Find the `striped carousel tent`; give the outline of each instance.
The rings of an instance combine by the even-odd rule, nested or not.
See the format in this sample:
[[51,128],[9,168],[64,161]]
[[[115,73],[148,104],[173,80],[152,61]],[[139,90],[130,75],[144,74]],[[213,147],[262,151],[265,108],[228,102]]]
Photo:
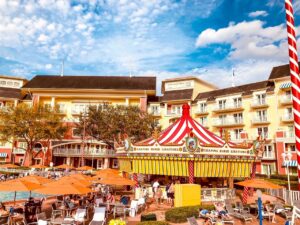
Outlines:
[[[226,143],[222,138],[218,136],[206,129],[200,124],[190,116],[190,106],[187,104],[183,105],[183,110],[182,117],[180,118],[173,124],[162,132],[156,140],[154,138],[150,138],[137,143],[134,145],[154,145],[157,141],[160,145],[177,144],[182,144],[186,137],[190,135],[191,133],[197,137],[200,145],[218,146],[222,146]],[[229,146],[234,146],[234,143],[229,143]]]

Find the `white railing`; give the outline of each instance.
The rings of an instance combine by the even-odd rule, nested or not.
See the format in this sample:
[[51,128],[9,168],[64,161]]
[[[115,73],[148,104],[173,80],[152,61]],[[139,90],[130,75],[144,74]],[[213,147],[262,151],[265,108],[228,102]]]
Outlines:
[[208,113],[207,108],[201,108],[197,110],[196,113],[200,114],[203,113]]
[[25,154],[26,151],[24,149],[18,148],[14,148],[13,151],[14,154]]
[[219,201],[223,201],[229,199],[234,199],[235,197],[235,189],[221,188],[202,188],[201,191],[201,200],[204,202]]
[[213,123],[214,126],[229,125],[239,125],[243,124],[243,119],[241,118],[227,118],[225,119],[215,119]]
[[87,149],[83,152],[82,151],[82,149],[77,149],[67,148],[65,149],[55,149],[53,150],[53,154],[57,156],[61,155],[64,156],[81,156],[82,154],[82,152],[85,156],[112,156],[116,153],[115,152],[114,150],[102,149],[96,150],[98,149]]
[[252,123],[262,123],[269,122],[267,116],[263,116],[265,117],[255,117],[252,119]]
[[252,107],[256,107],[263,106],[267,105],[267,103],[265,99],[257,100],[258,99],[254,100],[251,104]]
[[[268,189],[267,192],[270,195],[281,199],[284,200],[285,203],[291,205],[295,202],[300,200],[300,191],[296,191],[292,190],[290,191],[284,188],[282,189]],[[292,200],[292,204],[291,202]]]
[[160,111],[150,111],[150,114],[155,115],[153,116],[157,116],[160,115]]
[[200,122],[202,121],[198,122],[204,127],[208,127],[208,123],[206,121],[204,122]]
[[293,114],[286,114],[282,116],[281,119],[283,121],[289,121],[294,120]]
[[280,99],[280,103],[286,104],[287,103],[292,103],[292,96],[290,95],[291,96],[287,95],[283,95],[285,96],[281,96]]
[[263,159],[269,160],[268,159],[272,160],[275,159],[275,154],[273,151],[271,154],[267,154],[266,150],[263,155]]
[[233,109],[237,109],[242,108],[242,103],[227,103],[223,104],[215,104],[215,106],[213,108],[214,111],[222,110]]

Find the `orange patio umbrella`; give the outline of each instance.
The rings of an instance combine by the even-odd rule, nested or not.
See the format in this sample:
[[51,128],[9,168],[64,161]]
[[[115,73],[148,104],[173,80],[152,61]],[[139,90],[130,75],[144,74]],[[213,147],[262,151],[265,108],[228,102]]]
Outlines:
[[92,170],[95,168],[88,166],[83,166],[75,169],[79,171],[85,171]]
[[74,169],[74,167],[66,164],[64,164],[54,167],[57,169],[66,169],[64,170],[69,169]]
[[62,185],[66,183],[67,184],[74,183],[78,185],[86,187],[91,186],[91,181],[84,180],[80,180],[72,177],[66,176],[64,177],[63,177],[56,181],[49,183],[45,184],[45,186],[58,186]]
[[128,185],[132,186],[136,185],[136,182],[132,180],[120,177],[121,178],[116,178],[104,179],[97,181],[97,183],[109,185],[113,185],[120,186]]
[[11,180],[3,182],[1,182],[0,187],[0,191],[8,191],[12,192],[13,191],[15,192],[14,199],[14,204],[16,200],[16,192],[19,191],[23,191],[30,192],[30,196],[32,191],[39,188],[43,187],[42,185],[35,183],[23,180],[17,179],[14,180]]
[[0,168],[19,168],[19,166],[14,164],[2,164],[1,166],[0,164]]
[[92,178],[95,180],[102,179],[119,178],[123,178],[119,175],[114,173],[105,173],[101,174],[98,174]]
[[53,183],[57,183],[55,182],[51,183],[51,185],[44,185],[46,186],[38,189],[35,189],[34,192],[42,194],[53,195],[63,195],[76,194],[81,195],[93,192],[93,190],[89,188],[83,186],[77,183],[71,183],[63,182],[58,185],[52,185]]
[[49,167],[39,164],[35,165],[29,167],[31,168],[40,169],[45,169]]
[[280,189],[284,187],[278,185],[262,179],[249,179],[251,180],[247,180],[235,183],[237,185],[243,186],[246,187],[261,189]]
[[103,174],[114,174],[118,175],[120,172],[120,171],[115,169],[107,168],[108,169],[104,169],[96,171],[97,176],[98,175]]
[[81,180],[90,181],[95,180],[90,176],[89,176],[82,174],[72,174],[68,176],[65,177],[67,177],[74,178],[80,181]]
[[53,182],[53,180],[43,177],[35,175],[28,175],[30,176],[26,176],[21,178],[15,179],[17,180],[26,181],[42,185],[48,183]]

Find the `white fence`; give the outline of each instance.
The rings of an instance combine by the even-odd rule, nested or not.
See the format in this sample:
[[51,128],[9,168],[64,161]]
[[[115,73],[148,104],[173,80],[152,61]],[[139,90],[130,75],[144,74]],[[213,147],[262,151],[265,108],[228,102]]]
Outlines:
[[292,205],[293,202],[298,201],[300,200],[300,191],[296,191],[292,190],[290,192],[286,189],[280,189],[274,190],[268,189],[267,192],[270,195],[281,199],[284,200],[285,203],[288,204]]
[[223,201],[229,199],[234,199],[235,197],[235,189],[221,188],[202,188],[201,191],[201,201],[205,202],[218,201]]

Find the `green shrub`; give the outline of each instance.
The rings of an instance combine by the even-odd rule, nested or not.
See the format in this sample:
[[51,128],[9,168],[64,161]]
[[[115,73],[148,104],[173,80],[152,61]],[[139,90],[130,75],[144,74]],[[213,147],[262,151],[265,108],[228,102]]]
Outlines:
[[156,214],[152,213],[151,214],[147,214],[141,215],[141,222],[146,221],[157,221]]
[[170,225],[168,222],[164,221],[144,221],[146,222],[140,222],[136,224],[138,225]]
[[187,221],[187,218],[192,217],[198,217],[199,213],[200,206],[189,206],[187,207],[178,207],[170,209],[167,212],[166,210],[165,217],[166,221],[176,223],[182,223]]

